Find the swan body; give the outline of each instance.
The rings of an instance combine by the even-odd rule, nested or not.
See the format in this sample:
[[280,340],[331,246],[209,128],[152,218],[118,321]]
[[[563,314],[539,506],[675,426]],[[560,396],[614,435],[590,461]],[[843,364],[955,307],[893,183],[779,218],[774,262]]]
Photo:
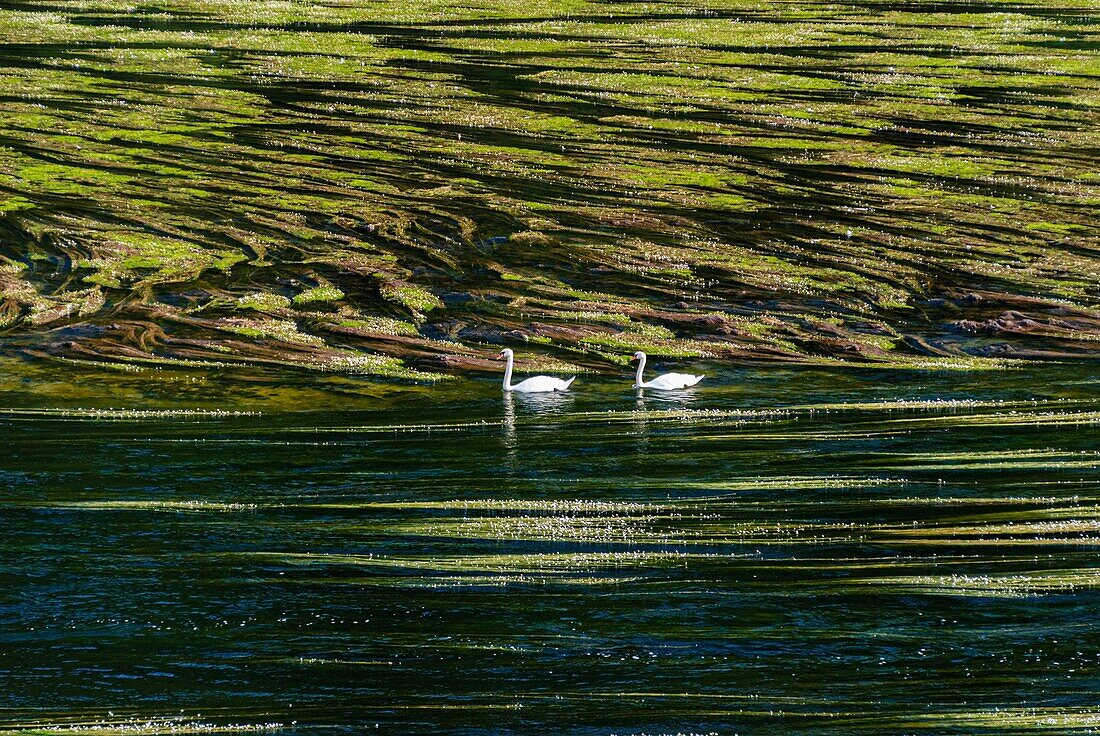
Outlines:
[[498,357],[503,357],[507,360],[503,383],[503,390],[509,392],[532,393],[546,393],[567,391],[576,377],[565,380],[554,377],[541,375],[530,378],[513,385],[511,381],[514,361],[514,355],[512,349],[504,348]]
[[669,373],[663,374],[647,382],[642,380],[643,373],[647,358],[645,352],[639,351],[634,354],[633,359],[638,361],[638,365],[634,384],[634,388],[648,388],[658,390],[675,390],[694,386],[706,376],[680,373]]

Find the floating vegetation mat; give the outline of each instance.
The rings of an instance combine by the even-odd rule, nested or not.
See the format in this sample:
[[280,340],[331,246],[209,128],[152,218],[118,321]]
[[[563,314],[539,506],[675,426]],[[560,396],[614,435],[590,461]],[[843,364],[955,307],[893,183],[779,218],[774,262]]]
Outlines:
[[951,371],[1013,368],[1023,359],[1088,359],[1100,346],[1100,245],[1095,213],[1099,200],[1100,94],[1093,1],[851,4],[687,0],[663,3],[591,1],[283,2],[46,0],[3,3],[0,24],[0,348],[55,361],[61,371],[104,362],[126,369],[287,370],[431,382],[459,373],[488,370],[499,343],[523,346],[522,369],[611,371],[639,348],[657,356],[886,366]]
[[1082,420],[1100,411],[1091,369],[1079,364],[975,377],[932,373],[902,385],[892,371],[871,371],[858,383],[850,371],[717,371],[708,391],[660,401],[601,386],[558,405],[515,400],[477,382],[453,382],[371,409],[245,412],[229,401],[216,411],[0,411],[3,554],[0,565],[0,734],[327,733],[547,733],[1085,734],[1097,731],[1100,648],[1092,615],[1100,602],[1100,462],[1095,425]]
[[167,736],[175,734],[215,734],[270,733],[282,730],[282,723],[247,724],[219,724],[186,717],[156,718],[147,719],[133,718],[121,720],[108,716],[93,721],[50,723],[30,725],[24,724],[9,728],[0,723],[0,733],[4,736],[27,736],[51,734],[91,734],[97,736]]
[[218,418],[252,416],[257,416],[258,412],[190,409],[161,409],[163,410],[96,408],[56,409],[0,408],[0,417],[19,420],[23,418],[40,419],[55,418],[63,420],[70,420],[79,418],[94,420],[161,420],[169,418]]

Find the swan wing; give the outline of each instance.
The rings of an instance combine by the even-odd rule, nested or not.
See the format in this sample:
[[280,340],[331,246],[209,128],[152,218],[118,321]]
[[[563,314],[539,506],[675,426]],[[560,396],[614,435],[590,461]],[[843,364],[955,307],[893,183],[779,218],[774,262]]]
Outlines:
[[575,378],[572,378],[567,381],[554,377],[548,376],[534,376],[514,385],[511,390],[524,393],[539,393],[559,391],[566,391]]
[[644,384],[645,387],[660,390],[674,390],[693,386],[703,379],[704,375],[697,375],[677,373],[668,373],[659,376]]

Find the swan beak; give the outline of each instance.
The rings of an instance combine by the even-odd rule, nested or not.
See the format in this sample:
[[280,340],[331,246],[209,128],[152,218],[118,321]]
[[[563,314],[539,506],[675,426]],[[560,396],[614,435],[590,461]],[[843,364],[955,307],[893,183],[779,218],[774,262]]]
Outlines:
[[501,351],[497,356],[498,359],[501,359],[505,357],[505,355],[503,351]]

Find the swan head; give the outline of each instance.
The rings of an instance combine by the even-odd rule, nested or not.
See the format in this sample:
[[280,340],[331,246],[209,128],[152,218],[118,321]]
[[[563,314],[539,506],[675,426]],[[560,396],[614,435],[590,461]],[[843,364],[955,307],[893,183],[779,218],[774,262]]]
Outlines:
[[638,351],[634,353],[630,361],[638,361],[642,360],[646,358],[646,354],[642,351]]
[[504,359],[513,356],[513,351],[509,348],[505,348],[500,351],[497,357],[500,359]]

